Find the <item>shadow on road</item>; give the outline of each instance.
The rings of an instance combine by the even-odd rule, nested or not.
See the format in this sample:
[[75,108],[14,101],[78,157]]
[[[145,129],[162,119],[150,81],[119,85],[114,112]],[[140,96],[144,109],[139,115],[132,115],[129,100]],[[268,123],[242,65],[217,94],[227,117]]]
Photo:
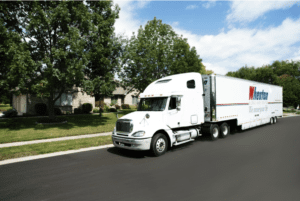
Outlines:
[[115,147],[110,147],[112,148],[108,148],[107,150],[109,153],[125,157],[129,158],[133,158],[140,159],[147,157],[153,157],[150,152],[151,151],[138,151],[123,149]]

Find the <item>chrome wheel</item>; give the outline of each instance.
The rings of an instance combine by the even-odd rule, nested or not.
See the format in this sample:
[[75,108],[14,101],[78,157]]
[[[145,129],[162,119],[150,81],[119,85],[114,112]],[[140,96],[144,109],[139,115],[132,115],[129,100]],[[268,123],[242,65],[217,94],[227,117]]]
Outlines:
[[156,150],[159,152],[163,152],[165,150],[166,144],[165,140],[163,138],[159,138],[156,143]]
[[228,127],[226,126],[224,126],[222,131],[224,136],[226,136],[228,133]]
[[218,137],[219,133],[218,128],[215,127],[213,130],[213,137],[216,138]]

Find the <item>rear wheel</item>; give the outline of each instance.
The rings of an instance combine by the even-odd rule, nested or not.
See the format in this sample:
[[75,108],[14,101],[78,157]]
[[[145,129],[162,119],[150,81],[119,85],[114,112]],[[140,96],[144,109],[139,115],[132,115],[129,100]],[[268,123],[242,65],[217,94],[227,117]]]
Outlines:
[[152,139],[151,146],[151,150],[155,157],[156,156],[160,156],[164,154],[167,150],[168,145],[168,141],[165,135],[164,135],[160,133],[156,134]]
[[277,117],[273,117],[273,123],[276,124],[277,122]]
[[223,138],[227,137],[230,133],[230,128],[228,124],[224,122],[224,123],[221,124],[220,129],[220,137]]
[[218,125],[217,124],[213,124],[212,126],[211,124],[210,132],[210,136],[212,141],[217,140],[219,136],[220,130]]
[[270,118],[270,123],[268,124],[272,125],[274,122],[273,117]]

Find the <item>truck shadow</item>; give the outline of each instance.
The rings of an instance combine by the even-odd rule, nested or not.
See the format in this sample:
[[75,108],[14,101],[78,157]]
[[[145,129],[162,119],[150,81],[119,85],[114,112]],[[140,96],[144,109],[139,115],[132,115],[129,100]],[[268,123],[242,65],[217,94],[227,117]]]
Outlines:
[[110,147],[112,148],[108,148],[107,151],[112,154],[118,155],[124,157],[130,158],[141,159],[147,157],[153,157],[150,152],[151,151],[139,151],[123,149],[115,147]]

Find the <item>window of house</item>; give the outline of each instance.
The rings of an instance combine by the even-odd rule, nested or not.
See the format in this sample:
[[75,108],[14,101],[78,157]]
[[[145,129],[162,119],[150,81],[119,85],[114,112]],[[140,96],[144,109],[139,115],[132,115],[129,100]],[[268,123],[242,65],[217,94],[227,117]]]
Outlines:
[[138,104],[138,96],[132,96],[132,104],[134,105]]
[[[70,93],[62,93],[61,97],[60,98],[56,100],[55,105],[58,106],[71,106],[72,104],[72,94]],[[56,97],[60,94],[56,93],[55,96]]]
[[113,104],[117,104],[118,102],[118,96],[116,95],[112,97],[111,98],[111,103]]

